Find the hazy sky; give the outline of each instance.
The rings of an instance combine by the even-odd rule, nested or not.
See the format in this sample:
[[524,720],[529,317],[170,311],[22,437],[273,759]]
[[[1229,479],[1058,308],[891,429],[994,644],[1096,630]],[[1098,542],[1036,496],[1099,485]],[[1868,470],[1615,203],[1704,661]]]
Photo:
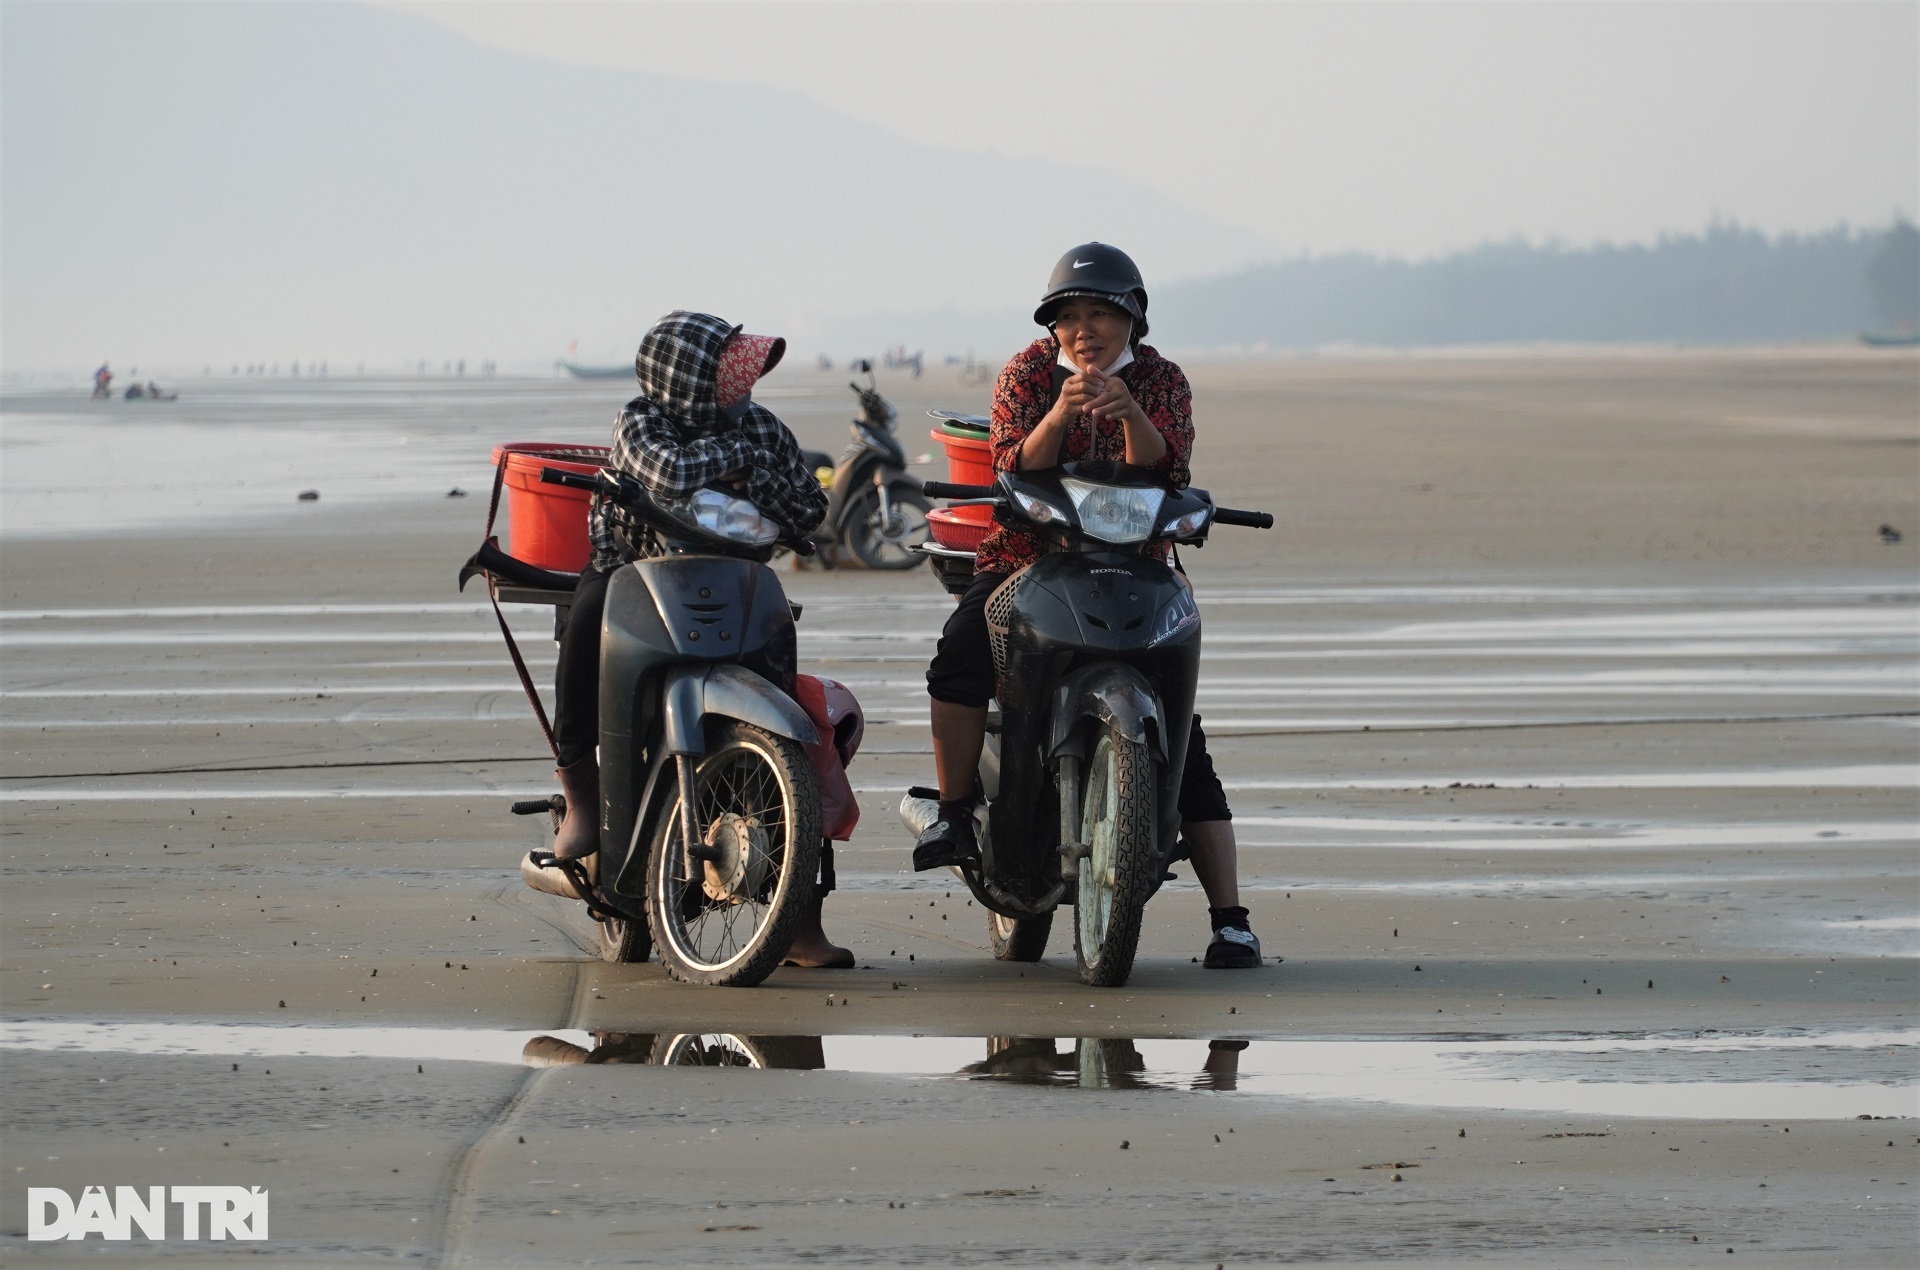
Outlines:
[[1580,243],[1700,230],[1716,213],[1773,232],[1885,223],[1920,203],[1920,4],[1781,4],[613,3],[83,3],[0,0],[0,359],[7,370],[89,367],[103,357],[166,367],[329,359],[334,365],[485,357],[532,366],[578,342],[590,360],[624,360],[651,318],[672,307],[708,307],[841,355],[904,339],[939,352],[1010,347],[1031,332],[1027,308],[1061,250],[1092,237],[1125,245],[1155,286],[1299,253],[1357,249],[1419,257],[1511,235]]
[[[1277,253],[1354,248],[1422,256],[1492,238],[1643,239],[1729,215],[1773,232],[1884,221],[1920,201],[1920,8],[1914,3],[1322,3],[506,3],[394,0],[386,6],[418,14],[500,49],[566,62],[785,88],[909,139],[1001,156],[1069,160],[1147,183],[1200,214],[1250,231]],[[1082,196],[1091,205],[1113,195],[1093,179]]]

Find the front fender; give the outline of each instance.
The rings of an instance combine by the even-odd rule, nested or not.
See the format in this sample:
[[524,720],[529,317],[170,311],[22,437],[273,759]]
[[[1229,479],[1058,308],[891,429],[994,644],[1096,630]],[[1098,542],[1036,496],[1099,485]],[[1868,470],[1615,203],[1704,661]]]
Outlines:
[[1084,759],[1084,739],[1076,726],[1081,718],[1095,718],[1117,732],[1150,745],[1158,758],[1167,758],[1161,707],[1153,688],[1136,668],[1120,662],[1099,662],[1076,669],[1063,676],[1055,689],[1051,717],[1050,757],[1072,754]]
[[710,714],[733,718],[808,745],[818,740],[818,732],[801,707],[767,680],[733,663],[679,664],[668,671],[662,686],[663,742],[666,752],[676,754],[698,754],[706,752],[703,721]]

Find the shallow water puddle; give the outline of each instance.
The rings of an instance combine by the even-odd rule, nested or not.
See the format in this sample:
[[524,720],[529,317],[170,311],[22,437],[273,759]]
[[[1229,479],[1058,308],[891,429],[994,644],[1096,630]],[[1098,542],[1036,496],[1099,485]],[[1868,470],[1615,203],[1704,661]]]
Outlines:
[[0,1051],[240,1057],[378,1058],[551,1066],[583,1064],[841,1071],[859,1074],[986,1080],[1074,1088],[1186,1091],[1440,1107],[1682,1119],[1836,1119],[1920,1116],[1920,1085],[1912,1078],[1920,1030],[1817,1034],[1628,1036],[1413,1040],[1321,1039],[1292,1040],[984,1037],[536,1032],[490,1029],[281,1027],[247,1024],[108,1023],[17,1021],[0,1024]]
[[85,802],[224,801],[290,801],[332,799],[406,799],[441,798],[478,800],[544,798],[553,793],[551,783],[493,788],[459,787],[386,787],[371,786],[333,787],[201,787],[135,788],[108,790],[80,788],[0,788],[0,803],[33,802],[64,804]]

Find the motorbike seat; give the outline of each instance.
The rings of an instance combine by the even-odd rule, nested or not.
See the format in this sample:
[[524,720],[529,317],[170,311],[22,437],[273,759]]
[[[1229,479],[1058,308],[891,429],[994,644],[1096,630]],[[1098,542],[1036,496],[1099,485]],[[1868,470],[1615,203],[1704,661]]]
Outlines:
[[459,588],[463,591],[467,582],[474,576],[484,573],[497,580],[532,589],[572,593],[578,584],[580,573],[545,569],[515,558],[499,548],[496,539],[489,538],[462,567],[459,576]]

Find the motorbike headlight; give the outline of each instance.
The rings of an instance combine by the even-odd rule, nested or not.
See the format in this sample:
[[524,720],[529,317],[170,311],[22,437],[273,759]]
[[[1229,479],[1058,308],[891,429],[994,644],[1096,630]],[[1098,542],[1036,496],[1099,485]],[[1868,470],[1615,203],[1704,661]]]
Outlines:
[[1210,519],[1211,509],[1203,507],[1186,514],[1169,523],[1162,536],[1172,538],[1186,537],[1198,532]]
[[1013,493],[1015,501],[1022,511],[1036,524],[1066,524],[1070,520],[1065,511],[1046,501],[1016,489]]
[[661,500],[660,505],[678,520],[711,534],[748,545],[763,546],[773,543],[780,537],[780,526],[762,513],[752,501],[711,489],[699,489],[684,499]]
[[1115,544],[1139,542],[1149,537],[1165,496],[1164,490],[1156,488],[1133,488],[1105,485],[1072,478],[1063,478],[1060,485],[1072,501],[1083,531],[1090,536]]

